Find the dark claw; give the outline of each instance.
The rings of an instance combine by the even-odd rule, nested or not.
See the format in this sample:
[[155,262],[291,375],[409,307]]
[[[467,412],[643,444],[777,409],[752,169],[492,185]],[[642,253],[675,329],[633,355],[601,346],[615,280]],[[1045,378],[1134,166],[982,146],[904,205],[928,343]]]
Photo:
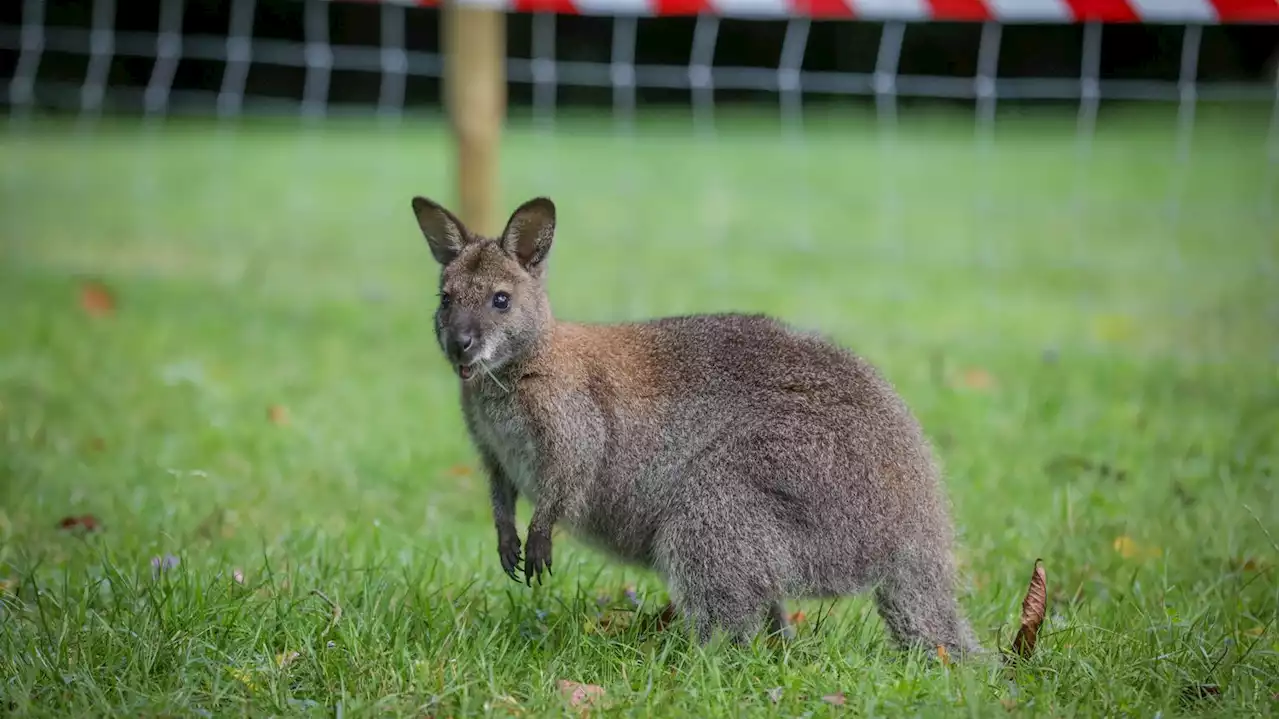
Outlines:
[[521,559],[520,544],[518,537],[512,536],[499,539],[499,552],[501,564],[504,571],[511,579],[518,582],[519,579],[516,573],[520,566]]
[[551,554],[550,537],[536,533],[529,536],[526,546],[525,567],[525,581],[527,586],[531,586],[535,577],[541,587],[545,582],[542,571],[546,570],[547,575],[551,575]]

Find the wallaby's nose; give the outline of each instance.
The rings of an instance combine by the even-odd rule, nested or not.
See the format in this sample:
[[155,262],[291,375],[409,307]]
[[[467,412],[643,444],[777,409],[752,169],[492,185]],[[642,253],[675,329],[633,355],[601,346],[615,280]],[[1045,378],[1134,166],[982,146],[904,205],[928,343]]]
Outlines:
[[474,344],[474,337],[472,333],[468,332],[463,332],[458,335],[457,340],[458,344],[463,352],[469,351]]

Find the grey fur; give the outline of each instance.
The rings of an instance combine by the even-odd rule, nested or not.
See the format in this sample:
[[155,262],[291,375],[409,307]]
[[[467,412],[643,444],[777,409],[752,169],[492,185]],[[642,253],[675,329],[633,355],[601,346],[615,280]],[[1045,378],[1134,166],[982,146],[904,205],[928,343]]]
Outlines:
[[[467,427],[489,477],[500,559],[505,571],[516,581],[522,547],[513,519],[518,494],[535,504],[524,547],[524,580],[530,583],[552,569],[551,529],[557,525],[622,561],[654,570],[664,577],[674,602],[706,642],[717,628],[742,641],[761,627],[789,634],[783,599],[833,597],[871,590],[892,637],[904,647],[946,647],[953,655],[979,649],[955,601],[951,523],[937,465],[920,425],[889,383],[868,362],[824,339],[763,316],[729,314],[674,317],[616,325],[558,323],[551,314],[542,275],[555,227],[554,206],[543,197],[520,206],[499,239],[476,237],[437,204],[415,197],[414,211],[437,259],[442,257],[441,290],[450,303],[436,312],[436,337],[462,379],[461,400]],[[508,293],[511,304],[500,310],[499,292]]]

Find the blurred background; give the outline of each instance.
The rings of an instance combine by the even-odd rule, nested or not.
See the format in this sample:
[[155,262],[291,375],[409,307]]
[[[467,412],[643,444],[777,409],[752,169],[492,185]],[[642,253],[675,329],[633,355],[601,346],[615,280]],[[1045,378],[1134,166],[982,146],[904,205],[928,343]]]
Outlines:
[[[1275,8],[1267,3],[1209,0],[1166,7],[1124,2],[920,3],[907,0],[797,9],[751,2],[664,4],[640,17],[633,2],[517,6],[502,19],[506,132],[483,137],[497,159],[464,160],[446,122],[441,12],[406,2],[103,0],[49,3],[27,0],[0,9],[0,76],[6,79],[5,235],[7,257],[25,264],[107,272],[173,266],[228,282],[296,281],[316,291],[344,291],[301,269],[314,262],[366,293],[390,293],[404,262],[415,262],[409,286],[430,279],[405,206],[410,194],[429,194],[488,231],[523,197],[547,193],[562,204],[567,279],[555,288],[579,317],[605,319],[662,311],[762,306],[830,328],[867,328],[866,343],[912,336],[930,341],[999,343],[1008,331],[1043,344],[1089,346],[1120,324],[1141,350],[1218,353],[1271,330],[1276,198]],[[458,167],[491,166],[478,180],[481,208],[462,206]],[[1241,313],[1223,312],[1223,293],[1238,294]],[[794,273],[776,298],[775,272]]]

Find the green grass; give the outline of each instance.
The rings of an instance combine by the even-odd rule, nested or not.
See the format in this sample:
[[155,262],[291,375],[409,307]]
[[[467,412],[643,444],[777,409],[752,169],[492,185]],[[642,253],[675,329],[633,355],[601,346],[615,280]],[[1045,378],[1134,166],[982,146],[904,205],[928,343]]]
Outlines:
[[[1051,607],[1035,657],[1013,671],[985,665],[942,666],[892,652],[867,598],[795,604],[807,614],[794,645],[696,648],[680,632],[644,630],[626,588],[651,612],[666,599],[655,577],[620,567],[558,534],[557,575],[542,589],[518,587],[500,572],[484,486],[458,414],[455,385],[430,333],[436,270],[409,214],[408,197],[421,192],[450,203],[451,150],[439,124],[383,129],[350,121],[307,133],[264,122],[221,133],[199,123],[147,131],[119,122],[82,134],[61,123],[0,135],[0,432],[0,698],[12,713],[39,715],[557,715],[567,711],[558,680],[602,685],[605,714],[683,716],[789,715],[1274,716],[1277,712],[1277,367],[1275,166],[1264,150],[1265,118],[1205,109],[1187,165],[1176,164],[1170,116],[1105,114],[1087,161],[1079,156],[1071,118],[1002,116],[995,145],[982,152],[967,125],[946,116],[905,123],[891,148],[856,117],[816,121],[805,144],[786,143],[763,121],[727,121],[715,141],[698,140],[676,121],[646,123],[632,140],[582,120],[549,135],[513,128],[504,146],[502,205],[548,192],[560,205],[560,234],[552,258],[552,299],[562,317],[595,321],[725,309],[766,311],[828,333],[878,363],[917,411],[945,463],[960,536],[963,604],[987,647],[1008,646],[1034,559],[1045,560]],[[101,318],[80,309],[80,284],[92,278],[116,293],[116,312]],[[88,536],[58,529],[60,518],[92,513],[103,529]],[[1220,697],[1185,701],[1186,688],[1217,684]],[[168,554],[181,563],[154,574],[150,561]],[[288,408],[288,424],[268,420],[270,405]],[[965,386],[980,368],[990,386]],[[843,691],[843,710],[820,699]]]

